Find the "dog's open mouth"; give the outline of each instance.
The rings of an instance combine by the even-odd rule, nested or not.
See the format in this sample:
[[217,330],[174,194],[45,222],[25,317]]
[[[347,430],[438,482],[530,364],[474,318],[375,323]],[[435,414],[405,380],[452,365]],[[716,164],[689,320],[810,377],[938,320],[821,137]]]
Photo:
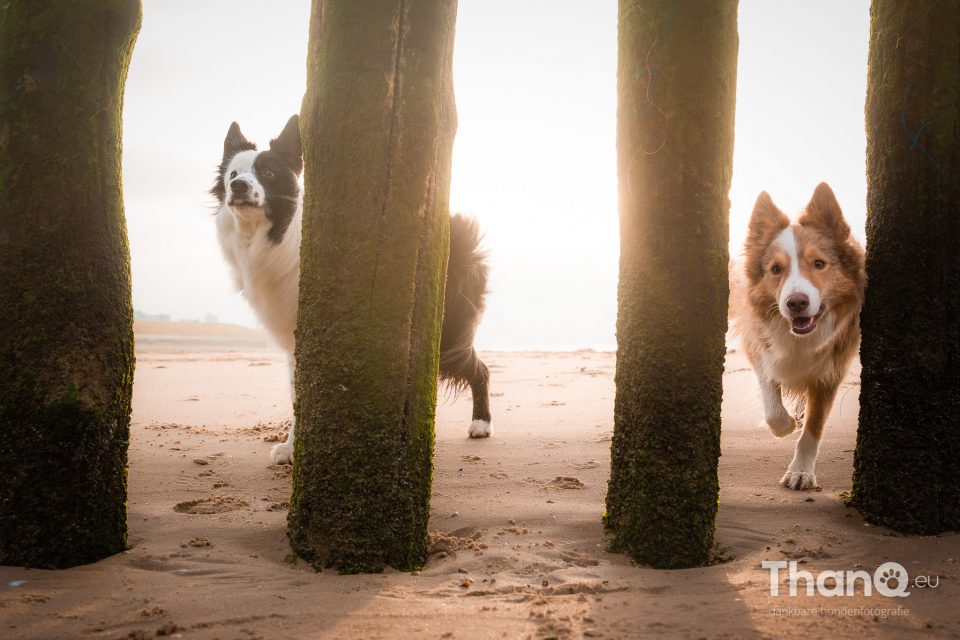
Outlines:
[[247,200],[239,198],[233,198],[229,203],[230,206],[236,209],[242,209],[259,208],[260,205],[252,201]]
[[804,335],[813,331],[817,327],[817,322],[824,312],[825,308],[822,304],[817,314],[813,316],[795,316],[791,318],[791,329],[794,334],[799,335]]

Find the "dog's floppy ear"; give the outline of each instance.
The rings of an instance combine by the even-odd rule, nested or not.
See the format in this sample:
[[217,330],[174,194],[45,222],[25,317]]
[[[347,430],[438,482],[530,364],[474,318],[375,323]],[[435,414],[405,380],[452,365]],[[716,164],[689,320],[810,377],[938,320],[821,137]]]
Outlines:
[[279,136],[275,139],[271,140],[270,145],[271,151],[287,157],[293,162],[296,172],[299,173],[303,169],[302,152],[302,145],[299,124],[299,116],[295,113],[288,121]]
[[812,197],[803,214],[798,221],[800,225],[816,227],[828,233],[837,241],[844,241],[849,238],[851,230],[844,218],[839,204],[834,193],[827,183],[821,182],[816,188]]
[[745,247],[745,254],[747,258],[745,265],[747,276],[753,281],[759,280],[763,275],[762,256],[766,247],[776,235],[789,226],[790,220],[773,202],[769,194],[764,191],[758,196],[750,219],[748,235]]
[[251,150],[256,150],[256,145],[245,138],[241,131],[237,122],[233,122],[229,128],[224,141],[224,160],[242,151]]

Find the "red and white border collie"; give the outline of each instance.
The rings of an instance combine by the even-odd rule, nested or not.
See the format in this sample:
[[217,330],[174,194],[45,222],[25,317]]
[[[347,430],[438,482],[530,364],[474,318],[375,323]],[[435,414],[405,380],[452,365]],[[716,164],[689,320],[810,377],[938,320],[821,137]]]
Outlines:
[[[795,225],[776,207],[767,192],[760,193],[753,210],[745,247],[744,280],[733,273],[731,309],[735,330],[756,373],[762,394],[766,422],[775,436],[784,437],[803,425],[794,456],[780,484],[798,490],[817,488],[815,465],[822,431],[840,383],[858,349],[860,334],[859,318],[866,282],[863,250],[852,236],[833,192],[825,182],[817,187],[811,200]],[[797,417],[788,412],[783,403],[783,394],[796,399]]]
[[[242,293],[271,337],[287,353],[292,391],[295,345],[294,331],[297,319],[301,227],[303,200],[299,178],[304,166],[298,116],[294,115],[266,151],[258,151],[255,144],[246,139],[234,121],[225,137],[223,155],[211,192],[219,201],[216,217],[217,233],[224,256],[231,269],[235,285]],[[457,214],[450,220],[450,245],[439,361],[440,377],[455,389],[470,388],[473,396],[472,420],[467,431],[471,438],[489,437],[492,433],[488,387],[489,371],[473,347],[474,336],[482,315],[487,287],[487,266],[484,252],[480,250],[480,229],[473,219]],[[277,464],[292,463],[294,430],[292,425],[285,443],[275,445],[270,454]]]

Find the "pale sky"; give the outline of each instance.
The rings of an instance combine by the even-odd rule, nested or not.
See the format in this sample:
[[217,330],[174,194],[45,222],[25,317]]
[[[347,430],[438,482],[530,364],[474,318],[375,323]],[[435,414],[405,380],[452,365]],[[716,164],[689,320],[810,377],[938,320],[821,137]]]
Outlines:
[[[454,152],[451,207],[477,216],[485,232],[492,270],[488,308],[476,341],[479,349],[614,349],[618,258],[617,186],[615,145],[616,75],[616,2],[612,0],[460,0],[454,66],[459,125]],[[299,108],[305,85],[305,57],[309,12],[308,0],[144,0],[144,19],[127,80],[124,126],[124,189],[132,258],[134,307],[144,312],[192,320],[214,314],[222,321],[256,327],[256,319],[232,286],[216,240],[209,190],[228,125],[236,119],[249,139],[265,144]],[[791,215],[801,210],[819,181],[831,183],[857,236],[863,237],[866,191],[864,109],[870,0],[741,0],[735,159],[731,197],[731,253],[739,254],[753,200],[764,189]]]

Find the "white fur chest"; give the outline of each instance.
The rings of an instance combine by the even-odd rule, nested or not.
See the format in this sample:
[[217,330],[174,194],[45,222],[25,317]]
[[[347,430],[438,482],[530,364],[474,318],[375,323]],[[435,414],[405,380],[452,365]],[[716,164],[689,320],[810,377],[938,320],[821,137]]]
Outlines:
[[797,392],[802,392],[815,380],[826,382],[832,381],[837,375],[835,358],[833,354],[834,332],[833,317],[823,317],[814,335],[802,337],[793,335],[779,317],[775,317],[764,329],[766,346],[761,352],[762,368],[769,378],[779,381],[786,390]]
[[223,206],[217,213],[217,230],[222,251],[231,269],[235,285],[249,302],[259,319],[277,343],[289,353],[293,352],[298,299],[299,259],[301,215],[297,212],[279,244],[266,237],[270,224],[259,212],[248,219]]

